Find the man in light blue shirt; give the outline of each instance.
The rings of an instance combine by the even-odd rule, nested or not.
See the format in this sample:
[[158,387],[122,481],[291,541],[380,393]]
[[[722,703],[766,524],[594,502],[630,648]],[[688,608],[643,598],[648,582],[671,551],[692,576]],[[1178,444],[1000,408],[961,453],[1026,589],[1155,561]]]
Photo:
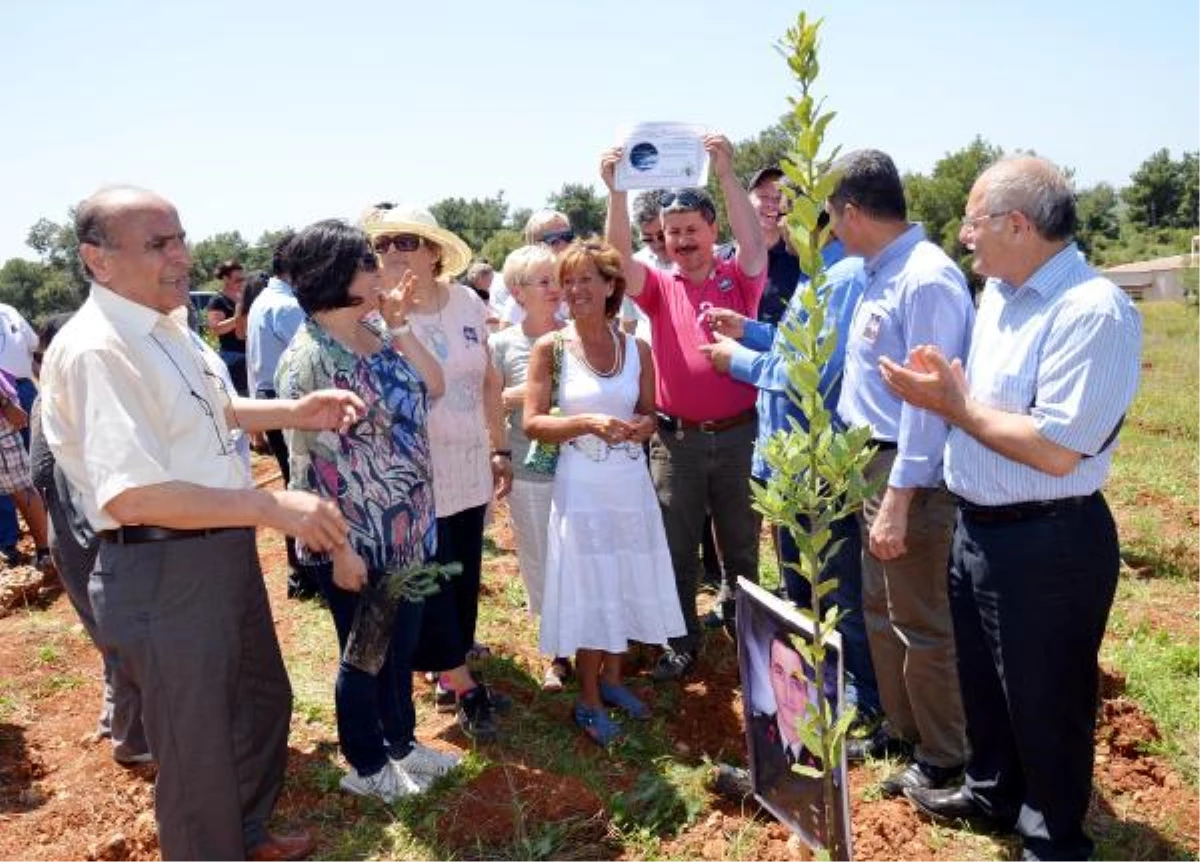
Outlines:
[[[772,475],[763,453],[771,436],[791,430],[791,418],[806,428],[807,418],[790,399],[787,360],[790,349],[781,331],[792,319],[804,320],[800,288],[808,280],[802,276],[797,289],[792,293],[780,326],[749,319],[725,309],[709,310],[709,320],[717,341],[704,348],[715,368],[757,388],[758,436],[754,452],[752,476],[764,484]],[[857,707],[862,723],[869,724],[880,713],[880,704],[862,615],[861,544],[855,518],[850,516],[833,524],[834,540],[843,540],[840,548],[823,570],[821,579],[835,579],[838,585],[831,598],[846,614],[838,628],[842,635],[847,676],[847,701]],[[822,371],[819,384],[826,408],[832,413],[835,424],[839,424],[835,411],[841,387],[846,337],[865,282],[862,258],[845,256],[842,241],[834,239],[821,251],[827,269],[822,291],[825,308],[825,333],[837,343]],[[798,562],[798,552],[788,531],[776,533],[776,545],[788,598],[801,607],[811,607],[810,585],[785,564]]]
[[878,365],[883,357],[901,360],[918,344],[937,344],[947,356],[965,357],[974,312],[965,279],[952,260],[926,237],[922,226],[909,223],[902,184],[893,161],[881,151],[865,150],[847,154],[835,166],[841,177],[826,206],[834,230],[850,252],[865,259],[866,285],[849,329],[842,389],[838,404],[839,417],[849,427],[869,426],[878,450],[866,469],[867,478],[882,481],[882,489],[865,502],[859,520],[863,547],[863,610],[885,719],[885,734],[847,745],[850,757],[914,748],[912,764],[882,782],[884,796],[899,796],[907,787],[944,787],[956,782],[966,757],[964,720],[959,696],[946,576],[954,512],[953,501],[942,485],[942,453],[948,428],[942,417],[904,403],[883,382]]
[[1025,859],[1087,859],[1094,847],[1082,826],[1091,795],[1099,651],[1116,586],[1120,562],[1115,525],[1100,490],[1108,474],[1116,434],[1137,388],[1141,343],[1141,319],[1126,294],[1087,266],[1072,238],[1077,216],[1071,186],[1054,166],[1038,158],[1005,159],[980,175],[969,197],[959,238],[974,252],[974,270],[990,278],[982,295],[966,372],[934,347],[917,347],[906,364],[884,359],[882,374],[900,396],[945,418],[953,427],[946,444],[945,475],[960,503],[950,567],[950,595],[971,755],[963,786],[941,790],[909,789],[906,794],[920,812],[939,820],[965,820],[995,828],[1016,827],[1023,838]]
[[[272,399],[276,398],[275,375],[280,358],[305,318],[288,281],[286,250],[294,234],[290,230],[277,240],[272,256],[272,277],[250,308],[247,322],[246,353],[249,394],[255,399]],[[296,555],[294,539],[285,536],[289,570],[287,594],[291,598],[309,598],[318,595],[316,577],[308,573]],[[266,436],[283,478],[284,487],[288,487],[290,479],[289,451],[282,431],[267,431]]]

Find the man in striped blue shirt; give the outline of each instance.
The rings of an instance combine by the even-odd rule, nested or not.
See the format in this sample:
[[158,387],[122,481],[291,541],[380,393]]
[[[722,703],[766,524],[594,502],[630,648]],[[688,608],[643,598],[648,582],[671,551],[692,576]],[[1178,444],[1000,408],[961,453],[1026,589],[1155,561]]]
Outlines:
[[974,252],[974,270],[990,279],[981,298],[966,371],[932,347],[915,348],[904,367],[884,358],[880,366],[885,379],[905,400],[941,415],[953,426],[945,450],[945,476],[959,506],[951,557],[950,590],[961,685],[971,756],[962,788],[912,789],[905,793],[918,810],[936,819],[965,819],[990,827],[1015,827],[1023,837],[1026,859],[1085,859],[1094,847],[1082,827],[1091,793],[1099,650],[1116,586],[1119,562],[1116,527],[1100,491],[1109,469],[1116,432],[1136,390],[1140,365],[1141,319],[1126,294],[1087,265],[1071,238],[1077,218],[1071,186],[1054,166],[1035,157],[1002,161],[980,175],[970,195],[959,238]]

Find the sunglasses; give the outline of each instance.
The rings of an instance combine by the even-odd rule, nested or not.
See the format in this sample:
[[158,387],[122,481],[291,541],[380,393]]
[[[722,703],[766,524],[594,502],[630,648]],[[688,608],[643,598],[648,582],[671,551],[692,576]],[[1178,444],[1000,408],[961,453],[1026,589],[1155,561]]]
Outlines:
[[661,191],[659,198],[660,206],[663,211],[671,210],[680,211],[699,211],[715,216],[715,207],[712,201],[704,194],[692,189],[685,189],[677,191]]
[[574,230],[568,229],[552,231],[543,234],[541,242],[547,245],[554,245],[558,243],[571,243],[575,238]]
[[411,252],[417,250],[420,246],[422,241],[420,236],[413,234],[398,234],[394,235],[377,237],[373,243],[374,250],[380,254],[386,253],[393,246],[398,252]]

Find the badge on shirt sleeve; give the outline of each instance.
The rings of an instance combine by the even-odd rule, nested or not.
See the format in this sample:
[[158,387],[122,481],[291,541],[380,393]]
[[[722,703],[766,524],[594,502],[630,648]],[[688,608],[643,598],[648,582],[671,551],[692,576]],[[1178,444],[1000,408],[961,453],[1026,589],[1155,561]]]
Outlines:
[[463,337],[466,344],[479,346],[479,337],[476,328],[472,326],[463,326]]

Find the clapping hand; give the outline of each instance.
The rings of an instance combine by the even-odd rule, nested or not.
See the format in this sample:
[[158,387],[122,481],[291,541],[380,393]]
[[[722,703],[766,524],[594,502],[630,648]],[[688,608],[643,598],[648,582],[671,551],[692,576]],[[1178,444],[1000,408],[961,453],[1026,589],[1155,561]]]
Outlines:
[[964,370],[959,360],[948,361],[936,346],[921,345],[913,348],[904,367],[886,357],[880,359],[881,376],[890,388],[906,402],[935,413],[952,422],[963,415],[970,395]]

